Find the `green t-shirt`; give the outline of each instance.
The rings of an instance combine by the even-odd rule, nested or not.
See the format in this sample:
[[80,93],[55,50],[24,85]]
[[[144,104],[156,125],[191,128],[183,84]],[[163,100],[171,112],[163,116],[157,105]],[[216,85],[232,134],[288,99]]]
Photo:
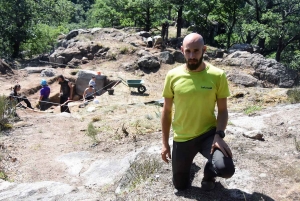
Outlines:
[[227,79],[224,71],[211,65],[206,63],[206,69],[200,72],[191,72],[186,69],[184,64],[169,71],[166,77],[163,92],[163,97],[168,98],[172,98],[175,106],[175,111],[172,126],[174,133],[174,141],[178,142],[182,142],[190,140],[208,131],[216,126],[216,118],[214,111],[217,99],[230,96]]

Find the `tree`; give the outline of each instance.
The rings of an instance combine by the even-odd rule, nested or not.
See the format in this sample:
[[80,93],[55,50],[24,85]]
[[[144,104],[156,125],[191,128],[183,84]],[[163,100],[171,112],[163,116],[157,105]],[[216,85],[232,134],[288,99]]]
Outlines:
[[22,44],[35,37],[35,25],[41,23],[45,23],[49,25],[58,25],[69,20],[70,12],[72,12],[72,6],[70,1],[64,0],[0,0],[0,38],[2,38],[3,42],[0,46],[0,52],[2,52],[2,55],[8,56],[12,56],[14,58],[19,57],[21,49],[20,48]]
[[276,41],[277,45],[276,50],[276,56],[275,58],[278,62],[281,61],[281,55],[285,48],[295,42],[300,40],[300,2],[299,0],[292,0],[288,1],[280,1],[280,5],[274,7],[262,17],[264,19],[269,21],[269,26],[266,30],[271,38]]
[[96,0],[95,4],[93,4],[91,8],[88,12],[88,23],[90,27],[98,26],[103,27],[112,27],[121,25],[121,20],[124,16],[125,17],[124,9],[125,5],[126,7],[127,1],[123,0],[121,1],[101,0]]
[[217,3],[213,12],[213,15],[211,15],[211,19],[214,21],[220,22],[225,24],[226,28],[225,39],[225,44],[228,49],[232,44],[232,37],[235,33],[234,30],[238,21],[242,20],[243,16],[244,2],[243,0],[219,0],[219,3]]

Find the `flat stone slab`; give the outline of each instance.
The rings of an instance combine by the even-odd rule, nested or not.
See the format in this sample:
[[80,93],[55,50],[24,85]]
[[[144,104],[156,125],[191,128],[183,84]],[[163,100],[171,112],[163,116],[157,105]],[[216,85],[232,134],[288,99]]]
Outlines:
[[49,67],[27,67],[23,69],[21,69],[26,71],[30,74],[35,73],[40,73],[44,70],[48,68]]

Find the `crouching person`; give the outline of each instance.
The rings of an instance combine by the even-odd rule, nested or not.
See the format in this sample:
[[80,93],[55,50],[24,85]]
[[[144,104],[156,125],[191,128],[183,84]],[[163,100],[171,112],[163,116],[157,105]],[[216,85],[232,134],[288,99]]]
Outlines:
[[24,101],[26,103],[27,107],[28,108],[33,109],[34,109],[31,104],[27,97],[23,95],[20,94],[22,93],[19,93],[21,89],[21,86],[18,84],[17,83],[14,87],[12,92],[10,93],[9,98],[11,100],[15,100],[22,105],[22,107],[26,108],[21,102]]
[[88,88],[86,88],[83,94],[83,101],[85,102],[91,100],[92,100],[96,97],[95,90],[96,89],[94,89],[92,84],[90,84]]
[[48,85],[46,80],[43,79],[40,84],[42,85],[42,89],[40,90],[40,94],[39,101],[40,109],[41,111],[45,111],[46,110],[48,105],[49,105],[49,101],[50,89]]
[[[206,50],[202,36],[195,33],[186,36],[181,48],[186,60],[186,64],[173,69],[167,73],[163,92],[164,102],[162,117],[162,146],[161,157],[166,162],[172,161],[173,183],[177,190],[183,190],[189,187],[191,166],[195,156],[198,152],[207,159],[201,184],[203,190],[214,190],[216,177],[229,178],[234,174],[235,168],[233,163],[231,150],[227,144],[223,139],[225,135],[224,131],[228,121],[227,98],[230,94],[226,76],[223,70],[217,68],[203,61],[203,55]],[[171,154],[169,143],[169,136],[171,124],[174,132],[172,155]],[[214,115],[215,104],[217,104],[218,112],[217,117]],[[174,119],[172,120],[173,102],[175,107]]]

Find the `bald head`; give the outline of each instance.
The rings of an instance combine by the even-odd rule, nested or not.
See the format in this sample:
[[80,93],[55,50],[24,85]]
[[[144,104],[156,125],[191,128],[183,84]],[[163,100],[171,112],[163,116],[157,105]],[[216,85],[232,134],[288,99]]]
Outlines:
[[204,41],[202,36],[196,33],[191,33],[185,37],[183,41],[183,45],[181,46],[181,50],[186,60],[186,66],[189,70],[194,71],[200,71],[204,69],[205,69],[205,64],[203,61],[203,55],[206,50],[206,46],[204,45]]
[[189,34],[184,38],[183,43],[183,48],[187,46],[185,45],[192,43],[196,45],[196,44],[200,46],[198,47],[201,48],[204,46],[204,42],[203,38],[200,34],[194,33],[190,33],[192,34]]

